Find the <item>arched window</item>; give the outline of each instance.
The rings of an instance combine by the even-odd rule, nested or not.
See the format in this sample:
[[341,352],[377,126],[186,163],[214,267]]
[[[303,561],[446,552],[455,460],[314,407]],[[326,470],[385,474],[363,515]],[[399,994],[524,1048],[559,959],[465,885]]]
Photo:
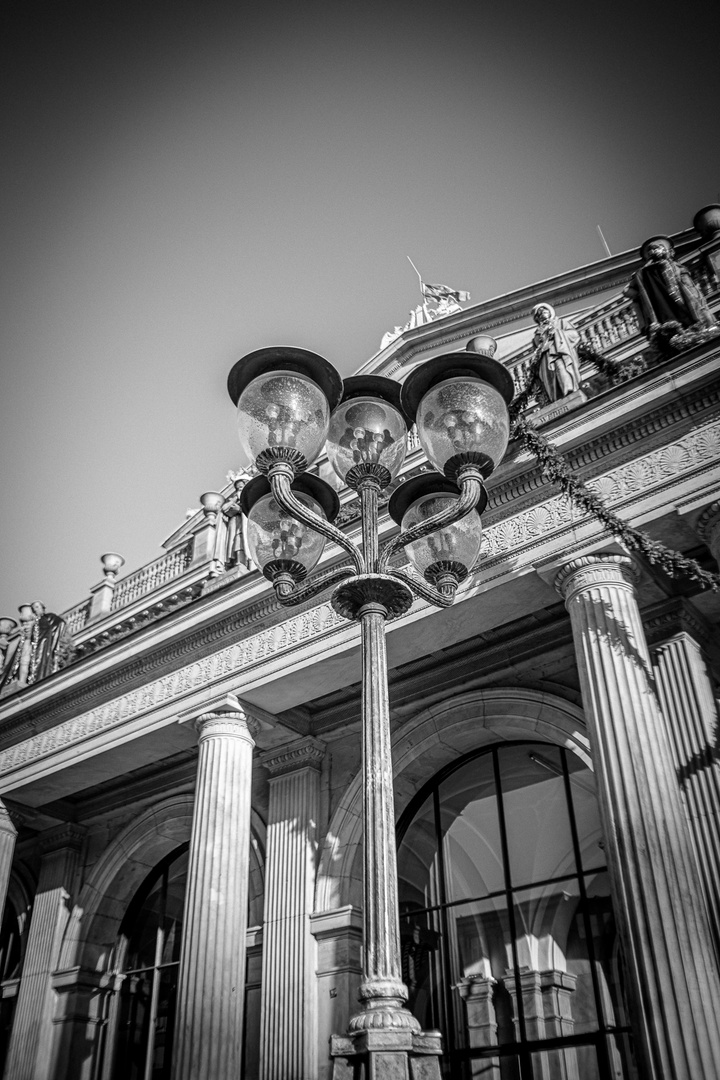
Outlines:
[[574,754],[546,743],[506,743],[462,758],[435,776],[410,803],[399,824],[398,864],[403,975],[410,992],[409,1006],[425,1029],[439,1028],[444,1035],[444,1076],[493,1080],[630,1080],[636,1075],[620,981],[620,967],[593,775]]
[[135,895],[121,926],[118,965],[124,976],[120,992],[113,1076],[115,1080],[166,1080],[170,1073],[183,912],[187,880],[188,844],[183,844],[169,855],[153,870]]

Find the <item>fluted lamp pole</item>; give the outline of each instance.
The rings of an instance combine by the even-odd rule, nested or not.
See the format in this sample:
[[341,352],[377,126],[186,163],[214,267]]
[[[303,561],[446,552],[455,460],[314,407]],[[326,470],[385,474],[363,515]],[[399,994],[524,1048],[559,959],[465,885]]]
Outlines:
[[[241,499],[251,556],[272,583],[281,604],[291,607],[333,587],[332,604],[340,616],[360,623],[362,644],[363,873],[363,969],[359,997],[363,1008],[351,1019],[347,1034],[333,1037],[334,1080],[355,1077],[362,1061],[371,1079],[419,1076],[412,1059],[427,1079],[439,1078],[440,1033],[423,1031],[407,1007],[408,991],[402,980],[385,623],[407,612],[416,596],[442,608],[452,605],[457,588],[478,557],[481,539],[480,515],[487,501],[483,482],[503,457],[509,437],[508,405],[514,393],[511,375],[493,359],[466,353],[443,354],[413,370],[404,385],[380,376],[356,376],[344,381],[323,357],[301,349],[280,347],[256,351],[235,363],[227,385],[237,411],[244,468],[255,466],[260,474],[245,486]],[[391,497],[389,511],[401,530],[381,548],[378,527],[378,495],[398,476],[405,456],[408,428],[414,421],[429,462],[438,470],[401,483]],[[324,448],[340,480],[359,493],[363,541],[359,547],[333,523],[339,508],[337,495],[327,483],[306,472]],[[348,563],[310,577],[328,539],[335,542],[350,558]],[[395,567],[391,560],[404,547],[419,573]]]

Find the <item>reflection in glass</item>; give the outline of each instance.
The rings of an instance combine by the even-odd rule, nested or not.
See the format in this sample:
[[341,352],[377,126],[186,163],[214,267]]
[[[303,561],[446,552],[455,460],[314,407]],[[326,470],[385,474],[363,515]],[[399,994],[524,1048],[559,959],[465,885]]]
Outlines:
[[517,951],[524,1008],[526,1033],[529,1039],[541,1039],[575,1035],[598,1029],[598,1018],[580,894],[578,881],[572,879],[519,891],[513,896],[517,939]]
[[459,1044],[473,1048],[496,1045],[514,1041],[516,1016],[511,990],[506,984],[513,967],[512,940],[504,897],[451,907],[448,911],[448,934],[451,944],[449,952],[452,985],[463,1005],[456,1001],[456,1013],[459,1017],[458,1034]]
[[501,747],[499,754],[511,879],[515,887],[576,872],[562,766],[559,750],[553,746],[531,747],[523,746]]
[[432,794],[425,801],[415,816],[397,856],[398,874],[398,893],[400,910],[430,907],[440,902],[438,847],[435,824],[434,800]]
[[504,889],[504,879],[498,809],[492,756],[486,755],[457,770],[439,789],[439,802],[448,900],[453,901],[483,896]]

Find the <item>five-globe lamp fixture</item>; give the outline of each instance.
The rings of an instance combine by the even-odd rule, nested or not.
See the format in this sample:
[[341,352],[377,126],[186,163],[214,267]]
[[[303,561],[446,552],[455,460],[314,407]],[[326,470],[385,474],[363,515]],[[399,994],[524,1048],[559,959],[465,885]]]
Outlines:
[[[363,979],[359,994],[364,1009],[349,1024],[350,1053],[374,1056],[381,1076],[383,1055],[373,1049],[377,1034],[401,1033],[408,1053],[428,1051],[427,1037],[404,1005],[408,997],[401,970],[385,632],[385,622],[408,611],[416,595],[442,608],[452,605],[457,588],[478,558],[481,541],[480,515],[488,500],[483,483],[503,458],[509,438],[508,405],[513,397],[513,381],[505,366],[487,356],[458,351],[441,355],[414,368],[402,386],[396,380],[372,375],[342,378],[324,358],[296,347],[259,349],[238,361],[229,373],[228,390],[236,408],[243,467],[260,473],[243,488],[240,505],[246,517],[249,554],[272,584],[282,606],[297,605],[333,586],[332,605],[342,617],[360,622],[362,637],[362,680],[364,875]],[[397,484],[387,509],[401,530],[380,547],[378,523],[379,493],[397,480],[404,461],[408,431],[414,422],[423,451],[434,469]],[[360,495],[362,542],[359,546],[333,523],[340,505],[334,488],[308,471],[323,450],[341,481]],[[311,577],[327,540],[334,541],[350,559]],[[404,547],[419,574],[392,563]]]

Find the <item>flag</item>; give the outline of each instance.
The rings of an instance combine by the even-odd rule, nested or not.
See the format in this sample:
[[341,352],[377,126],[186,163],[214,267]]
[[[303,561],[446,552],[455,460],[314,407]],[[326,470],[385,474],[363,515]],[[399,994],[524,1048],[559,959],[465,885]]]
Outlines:
[[470,300],[470,294],[465,291],[456,290],[441,284],[430,284],[422,282],[422,292],[425,298],[429,299],[440,300],[446,298],[452,298],[459,302],[466,302]]

